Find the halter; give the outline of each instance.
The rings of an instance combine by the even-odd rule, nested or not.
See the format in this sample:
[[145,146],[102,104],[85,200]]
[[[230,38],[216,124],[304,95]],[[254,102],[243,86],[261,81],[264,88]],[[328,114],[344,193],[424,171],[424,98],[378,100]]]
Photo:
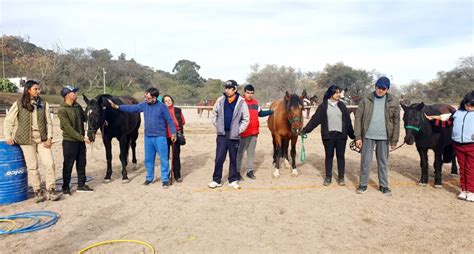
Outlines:
[[299,117],[294,117],[288,120],[291,125],[293,122],[301,122],[301,118]]
[[[404,127],[406,128],[404,129],[410,129],[415,131],[418,132],[421,130],[421,124],[420,127],[417,127],[412,125],[408,125]],[[424,118],[422,113],[420,117],[421,123],[425,122],[424,121]]]

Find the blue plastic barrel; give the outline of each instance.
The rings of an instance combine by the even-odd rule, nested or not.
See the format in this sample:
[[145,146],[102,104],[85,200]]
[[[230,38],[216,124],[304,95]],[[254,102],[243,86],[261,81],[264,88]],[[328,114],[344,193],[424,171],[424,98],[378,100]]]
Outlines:
[[28,199],[28,182],[26,165],[22,151],[19,145],[9,146],[4,140],[0,140],[0,204],[8,204],[22,201]]

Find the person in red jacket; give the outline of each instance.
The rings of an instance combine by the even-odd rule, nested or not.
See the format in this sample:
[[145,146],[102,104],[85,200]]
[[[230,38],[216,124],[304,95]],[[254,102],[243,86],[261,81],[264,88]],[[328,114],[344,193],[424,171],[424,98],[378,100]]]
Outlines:
[[264,111],[260,108],[258,102],[253,98],[255,91],[254,87],[250,83],[244,87],[244,98],[249,110],[250,118],[249,124],[247,128],[244,132],[240,134],[240,138],[239,147],[237,155],[237,168],[238,176],[239,180],[243,180],[240,173],[242,164],[243,156],[246,151],[247,155],[247,169],[246,176],[252,179],[256,179],[253,168],[255,156],[255,152],[258,134],[259,134],[259,121],[258,117],[263,117],[271,115],[273,112],[272,110],[268,110]]
[[[172,167],[174,179],[176,179],[176,182],[181,183],[183,180],[181,174],[180,151],[180,146],[179,142],[173,142],[171,139],[171,133],[169,127],[167,127],[167,134],[168,152],[168,156],[170,156],[170,148],[172,148]],[[184,115],[182,114],[182,110],[179,108],[174,106],[174,99],[170,95],[166,94],[162,98],[163,103],[166,105],[169,111],[177,132],[184,133],[183,126],[185,123]]]

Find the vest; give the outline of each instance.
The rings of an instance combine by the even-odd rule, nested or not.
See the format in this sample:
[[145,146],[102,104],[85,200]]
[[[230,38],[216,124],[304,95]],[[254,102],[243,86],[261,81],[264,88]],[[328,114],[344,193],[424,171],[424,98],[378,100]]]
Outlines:
[[242,138],[250,136],[259,134],[259,127],[258,110],[259,108],[258,103],[256,100],[252,99],[251,101],[245,100],[247,104],[249,111],[250,118],[249,123],[247,128],[241,135]]
[[[33,144],[32,135],[32,117],[33,113],[22,107],[21,100],[17,100],[18,110],[18,117],[17,115],[18,123],[18,127],[15,136],[15,141],[20,145],[29,145]],[[43,142],[47,140],[47,126],[46,113],[45,106],[40,108],[35,106],[37,113],[37,119],[41,140]]]

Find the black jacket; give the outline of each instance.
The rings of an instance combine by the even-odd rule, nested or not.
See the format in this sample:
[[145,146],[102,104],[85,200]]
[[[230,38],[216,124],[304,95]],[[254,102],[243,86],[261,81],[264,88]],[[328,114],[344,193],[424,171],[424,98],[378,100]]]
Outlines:
[[[318,107],[315,114],[314,113],[307,125],[303,128],[302,133],[309,133],[319,125],[321,124],[321,135],[323,140],[330,138],[328,127],[328,120],[327,113],[328,103],[325,99]],[[355,139],[354,131],[348,110],[344,103],[340,100],[337,104],[338,108],[342,111],[342,131],[344,139],[347,139],[348,135],[351,139]]]

